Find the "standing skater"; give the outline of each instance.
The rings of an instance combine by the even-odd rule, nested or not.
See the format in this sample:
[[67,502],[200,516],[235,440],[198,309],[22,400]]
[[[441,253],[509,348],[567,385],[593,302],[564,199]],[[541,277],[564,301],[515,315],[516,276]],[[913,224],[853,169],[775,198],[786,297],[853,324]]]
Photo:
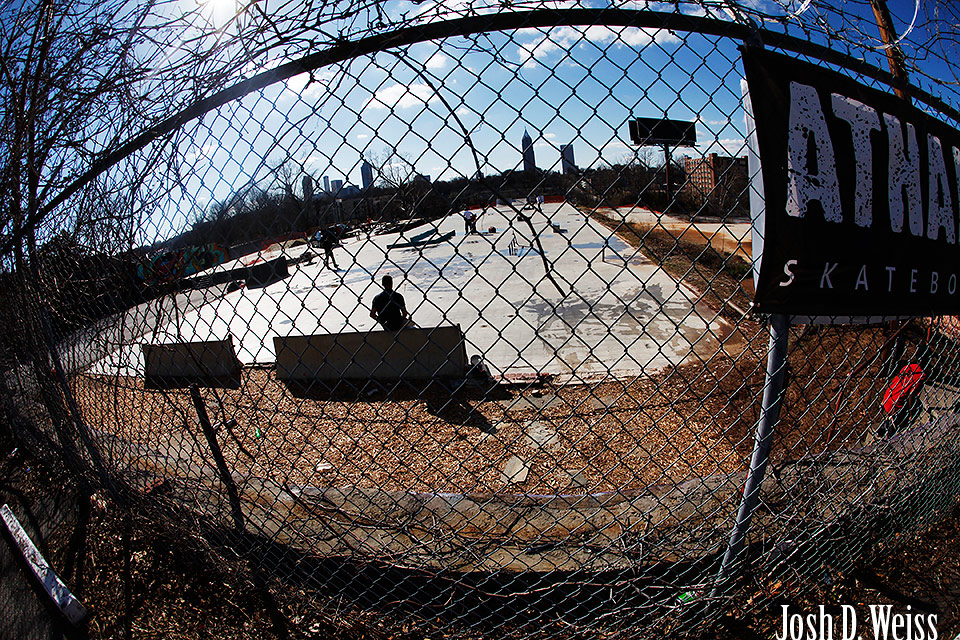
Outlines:
[[397,331],[405,327],[409,321],[409,316],[403,296],[399,293],[393,290],[393,278],[389,275],[384,275],[381,282],[383,289],[373,300],[370,317],[377,321],[383,328],[389,331]]
[[333,232],[329,227],[321,232],[320,244],[324,251],[324,266],[329,269],[331,261],[334,269],[339,271],[339,267],[336,262],[333,251],[335,247],[339,244]]
[[475,219],[473,213],[470,209],[464,209],[461,214],[463,216],[465,227],[465,234],[468,235],[473,232],[475,233]]

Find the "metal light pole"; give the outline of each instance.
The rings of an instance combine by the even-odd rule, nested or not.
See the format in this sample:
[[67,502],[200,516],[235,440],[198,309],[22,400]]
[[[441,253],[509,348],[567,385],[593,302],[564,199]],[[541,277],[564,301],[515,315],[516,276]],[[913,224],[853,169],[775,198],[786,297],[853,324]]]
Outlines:
[[738,573],[742,554],[752,517],[759,503],[761,486],[769,460],[774,431],[777,424],[782,403],[787,356],[788,339],[790,322],[786,315],[778,314],[770,317],[770,333],[765,383],[760,416],[756,428],[753,452],[734,529],[731,534],[711,595],[715,597],[721,596]]

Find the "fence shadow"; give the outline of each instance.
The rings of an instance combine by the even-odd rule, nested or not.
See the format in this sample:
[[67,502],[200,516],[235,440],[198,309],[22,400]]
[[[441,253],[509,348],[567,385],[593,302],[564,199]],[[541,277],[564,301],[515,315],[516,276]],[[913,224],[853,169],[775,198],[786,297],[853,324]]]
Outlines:
[[387,400],[425,400],[432,406],[443,406],[449,401],[461,402],[466,400],[479,401],[488,401],[509,399],[511,395],[507,387],[490,379],[430,380],[352,380],[342,379],[331,384],[318,380],[307,381],[291,380],[280,380],[281,384],[296,398],[323,401],[381,402]]

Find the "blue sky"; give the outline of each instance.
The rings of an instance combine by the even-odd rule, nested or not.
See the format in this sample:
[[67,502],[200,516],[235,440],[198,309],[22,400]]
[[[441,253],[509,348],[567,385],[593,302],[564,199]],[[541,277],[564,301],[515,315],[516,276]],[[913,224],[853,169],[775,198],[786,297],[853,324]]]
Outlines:
[[[538,167],[559,170],[559,146],[573,143],[577,165],[584,168],[628,161],[639,151],[629,143],[627,121],[633,117],[662,117],[697,121],[698,148],[677,150],[677,154],[745,154],[739,56],[735,40],[660,30],[592,26],[580,28],[528,29],[422,43],[397,52],[408,64],[389,53],[367,56],[283,81],[204,117],[199,131],[183,151],[192,176],[163,212],[174,229],[184,226],[197,210],[253,182],[269,188],[274,167],[286,160],[319,181],[323,176],[359,185],[361,158],[371,155],[383,162],[394,149],[423,173],[437,179],[476,175],[476,167],[460,125],[430,85],[435,86],[469,132],[487,174],[517,168],[521,162],[520,141],[525,129],[533,135]],[[463,3],[389,3],[392,12],[432,20],[434,14],[461,10]],[[230,0],[210,0],[213,19],[222,19],[231,6]],[[640,152],[655,165],[663,160],[658,149]],[[914,9],[890,2],[896,16]],[[658,5],[630,3],[638,8]],[[277,56],[271,65],[287,61]]]

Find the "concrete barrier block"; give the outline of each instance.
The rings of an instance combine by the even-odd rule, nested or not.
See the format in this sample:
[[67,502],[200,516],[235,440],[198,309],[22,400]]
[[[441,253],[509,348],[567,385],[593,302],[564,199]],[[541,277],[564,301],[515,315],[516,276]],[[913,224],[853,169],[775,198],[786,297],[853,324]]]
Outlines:
[[275,337],[274,342],[277,358],[277,378],[283,380],[320,380],[325,381],[381,379],[386,380],[422,380],[463,377],[467,366],[464,335],[459,325],[429,328],[410,328],[395,332],[384,331],[356,332],[320,335]]
[[195,384],[199,386],[238,387],[240,383],[241,364],[236,354],[231,337],[226,340],[163,344],[142,344],[145,369],[145,387],[150,388],[172,388],[189,386]]
[[248,289],[264,287],[289,277],[288,263],[286,257],[280,256],[272,260],[265,262],[256,264],[247,268],[246,279],[246,285]]

